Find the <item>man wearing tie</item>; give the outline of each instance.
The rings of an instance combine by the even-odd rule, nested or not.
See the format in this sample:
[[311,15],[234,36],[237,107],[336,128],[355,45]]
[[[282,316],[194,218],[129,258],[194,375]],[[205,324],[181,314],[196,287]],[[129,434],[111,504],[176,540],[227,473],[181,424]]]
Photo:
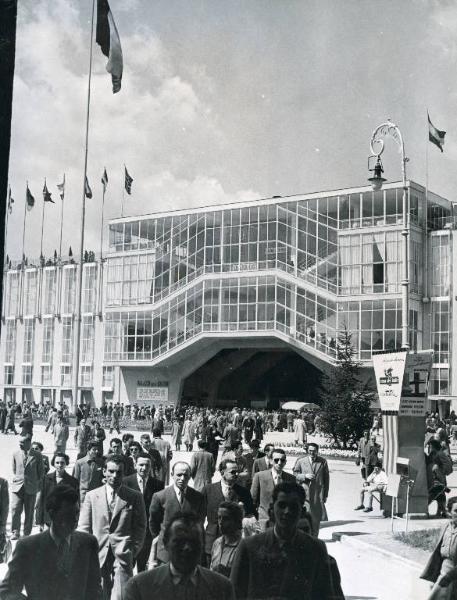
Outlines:
[[160,564],[167,562],[169,558],[163,542],[164,532],[168,524],[175,515],[180,512],[191,512],[195,514],[202,525],[206,515],[206,508],[203,494],[188,486],[191,474],[190,467],[186,462],[178,462],[173,465],[172,472],[173,484],[167,487],[163,490],[154,494],[151,502],[149,516],[149,526],[153,538],[158,536],[157,551],[157,562]]
[[327,500],[329,489],[329,470],[327,460],[318,455],[319,446],[313,442],[308,445],[308,455],[297,460],[293,470],[298,483],[302,484],[305,489],[313,522],[313,528],[316,536],[319,530],[320,522],[328,520],[325,504]]
[[144,502],[141,493],[122,485],[124,463],[121,456],[110,455],[106,457],[103,473],[106,483],[101,487],[87,492],[79,519],[78,530],[94,534],[99,544],[99,559],[101,570],[103,594],[104,600],[122,600],[122,590],[128,580],[133,574],[133,567],[134,561],[142,547],[146,531],[146,516]]
[[272,465],[271,469],[266,470],[255,473],[251,489],[251,495],[255,505],[259,511],[259,521],[264,528],[270,516],[269,511],[272,500],[274,487],[280,483],[285,482],[296,482],[295,477],[283,471],[287,460],[284,450],[280,449],[274,449],[271,461]]
[[97,442],[89,442],[87,455],[77,460],[73,469],[73,477],[79,481],[80,500],[81,506],[84,501],[86,493],[103,485],[103,473],[104,461],[99,455],[99,447]]
[[[149,454],[142,453],[138,455],[136,465],[136,474],[124,478],[123,484],[137,491],[141,492],[145,505],[147,523],[149,520],[149,510],[152,497],[154,493],[164,489],[164,483],[158,479],[151,476],[151,459]],[[152,544],[152,535],[147,526],[145,540],[141,549],[136,558],[137,572],[145,571],[150,553]]]
[[31,440],[30,436],[22,436],[19,441],[20,449],[13,454],[13,465],[12,463],[13,477],[11,487],[12,534],[11,539],[16,540],[20,538],[21,517],[23,510],[25,514],[24,523],[24,536],[30,535],[33,524],[33,517],[37,493],[41,488],[42,482],[44,475],[44,468],[42,458],[40,454],[31,450]]
[[238,466],[234,459],[227,458],[222,460],[219,466],[219,470],[221,474],[221,480],[217,482],[206,485],[203,490],[203,495],[205,499],[207,523],[205,535],[205,550],[207,561],[211,559],[211,552],[212,546],[216,538],[221,534],[218,523],[218,510],[221,503],[225,500],[243,504],[244,510],[244,516],[247,518],[256,516],[256,512],[250,492],[243,486],[237,482],[239,473]]

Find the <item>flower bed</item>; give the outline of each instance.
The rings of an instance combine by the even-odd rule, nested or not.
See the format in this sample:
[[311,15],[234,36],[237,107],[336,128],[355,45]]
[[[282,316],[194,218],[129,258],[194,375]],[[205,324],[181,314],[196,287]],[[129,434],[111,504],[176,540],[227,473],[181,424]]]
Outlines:
[[[327,445],[319,445],[319,454],[324,457],[329,458],[337,458],[335,459],[354,461],[357,455],[357,450],[341,449],[337,448],[333,448]],[[306,453],[304,447],[295,446],[291,446],[288,444],[275,443],[275,447],[280,447],[285,451],[287,455],[292,456],[300,456]]]

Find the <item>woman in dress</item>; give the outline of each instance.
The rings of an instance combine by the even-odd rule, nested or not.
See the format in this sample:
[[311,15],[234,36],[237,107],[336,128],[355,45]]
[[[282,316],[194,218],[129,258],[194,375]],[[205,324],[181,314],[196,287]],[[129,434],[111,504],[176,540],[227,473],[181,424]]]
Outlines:
[[431,593],[428,600],[453,600],[457,599],[457,495],[449,499],[447,503],[447,507],[450,519],[444,528],[437,544],[421,577],[423,579],[430,581],[434,583]]
[[212,547],[210,568],[215,571],[229,578],[233,561],[237,549],[242,537],[243,508],[239,504],[229,501],[224,501],[219,505],[218,512],[218,524],[222,535],[215,540]]

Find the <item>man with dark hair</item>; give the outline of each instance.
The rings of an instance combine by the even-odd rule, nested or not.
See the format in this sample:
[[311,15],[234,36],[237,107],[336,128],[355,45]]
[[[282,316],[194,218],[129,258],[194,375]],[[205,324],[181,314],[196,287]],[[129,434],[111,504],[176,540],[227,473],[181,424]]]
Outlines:
[[134,440],[134,435],[130,433],[124,433],[122,436],[122,454],[125,456],[130,456],[130,445]]
[[156,477],[161,472],[162,466],[162,459],[160,453],[156,449],[152,447],[152,443],[149,433],[145,433],[140,436],[140,442],[142,449],[142,451],[150,455],[151,459],[151,464],[152,474]]
[[35,452],[39,453],[41,456],[43,463],[44,474],[48,473],[50,469],[49,457],[43,454],[44,448],[43,444],[42,443],[37,441],[33,441],[31,445],[31,449]]
[[298,459],[295,464],[293,471],[299,483],[303,484],[306,490],[306,494],[310,505],[310,511],[313,518],[314,530],[316,534],[319,532],[320,522],[328,520],[325,504],[329,493],[329,470],[327,461],[318,455],[319,446],[315,443],[308,443],[308,455]]
[[44,468],[41,455],[31,449],[31,440],[30,436],[22,436],[19,441],[20,449],[13,454],[12,468],[13,472],[13,477],[11,485],[12,539],[15,540],[19,538],[20,534],[22,512],[24,512],[24,536],[30,535],[33,524],[33,519],[36,497],[41,488],[44,475]]
[[254,476],[251,488],[251,495],[254,502],[254,506],[259,508],[259,521],[264,527],[269,518],[269,509],[271,502],[273,491],[275,486],[282,482],[295,482],[295,477],[284,471],[287,459],[285,452],[281,449],[274,449],[272,455],[272,465],[271,469],[257,472]]
[[[164,488],[164,483],[158,479],[151,476],[151,462],[150,455],[145,453],[141,453],[137,456],[136,465],[136,473],[124,478],[123,484],[141,493],[144,500],[147,523],[149,523],[149,510],[153,494]],[[152,544],[152,535],[147,525],[145,539],[140,551],[136,557],[137,571],[141,572],[147,569],[146,568],[150,553]]]
[[79,508],[79,494],[74,488],[62,484],[55,487],[46,499],[46,510],[50,517],[50,528],[46,531],[18,541],[6,575],[0,586],[0,598],[7,600],[16,600],[26,597],[21,593],[24,587],[28,598],[35,600],[50,600],[64,598],[75,600],[99,600],[101,596],[100,575],[97,540],[92,535],[75,531],[78,520]]
[[159,427],[153,427],[152,431],[153,437],[151,444],[151,448],[157,450],[161,458],[162,466],[157,474],[157,478],[164,482],[165,485],[168,485],[170,477],[170,464],[173,454],[170,444],[167,440],[163,440],[161,436],[164,430]]
[[133,577],[126,586],[124,600],[180,600],[186,598],[198,600],[235,600],[233,588],[229,579],[198,565],[203,546],[202,529],[200,519],[193,513],[180,513],[172,517],[165,528],[163,539],[169,559],[169,563]]
[[140,493],[122,484],[123,474],[123,465],[122,456],[110,455],[106,457],[103,472],[106,484],[99,488],[87,492],[79,519],[78,529],[95,535],[99,545],[99,559],[101,568],[102,584],[105,598],[113,600],[123,600],[122,591],[125,584],[133,574],[133,563],[144,542],[146,530],[146,515],[143,497]]
[[73,470],[73,477],[79,481],[80,499],[81,504],[84,502],[85,496],[88,491],[95,489],[103,485],[103,470],[104,460],[99,455],[99,446],[97,442],[93,441],[88,443],[88,452],[86,456],[76,461]]
[[264,453],[262,457],[259,457],[254,460],[252,470],[252,480],[254,477],[255,473],[262,471],[271,469],[272,465],[272,456],[274,449],[274,445],[270,444],[266,444],[264,447],[263,452]]
[[135,468],[133,460],[131,456],[124,455],[122,452],[122,443],[121,439],[117,438],[113,438],[110,440],[110,444],[107,456],[116,456],[120,458],[123,463],[124,467],[124,476],[128,476],[135,473]]
[[54,438],[55,448],[55,452],[65,452],[67,443],[69,436],[69,427],[67,422],[62,411],[58,411],[56,421],[52,427],[52,431]]
[[202,525],[205,518],[206,512],[205,502],[203,494],[194,489],[188,485],[190,478],[190,465],[185,462],[180,461],[173,465],[172,472],[173,484],[167,487],[163,490],[154,494],[151,501],[149,517],[149,525],[151,533],[154,538],[158,536],[157,547],[157,562],[163,563],[168,561],[168,554],[165,548],[163,540],[164,532],[168,524],[177,513],[184,512],[192,512],[197,515]]
[[206,484],[210,484],[215,471],[215,463],[213,455],[207,451],[207,441],[200,439],[198,442],[198,448],[200,449],[192,454],[190,464],[191,472],[191,476],[193,480],[194,488],[198,491],[202,491]]
[[253,472],[253,468],[254,462],[258,459],[262,458],[266,455],[260,450],[260,442],[258,439],[254,439],[249,443],[250,451],[244,453],[243,456],[246,461],[246,465],[248,476],[246,479],[245,485],[249,490],[252,484]]
[[87,453],[88,448],[88,444],[91,440],[92,436],[92,431],[89,425],[87,425],[85,417],[80,419],[80,422],[74,433],[74,444],[77,450],[77,459],[84,457]]
[[78,480],[68,474],[65,470],[69,463],[69,456],[63,453],[56,453],[52,458],[51,463],[55,470],[45,475],[43,479],[42,487],[37,499],[35,511],[36,524],[43,528],[44,525],[50,526],[51,520],[50,516],[45,509],[46,501],[50,494],[57,486],[63,484],[68,485],[79,492],[79,484]]
[[271,496],[274,525],[261,534],[242,539],[235,555],[230,578],[234,586],[237,600],[273,598],[286,598],[290,600],[332,600],[333,592],[327,552],[324,545],[298,529],[298,524],[301,517],[306,494],[302,487],[294,482],[284,481],[274,488]]
[[243,504],[245,517],[254,517],[257,513],[250,492],[243,486],[238,483],[239,470],[236,461],[230,458],[223,459],[218,467],[221,474],[221,480],[215,483],[210,483],[204,487],[203,492],[206,508],[207,525],[205,535],[205,552],[209,560],[211,556],[211,549],[215,539],[220,535],[218,523],[218,508],[223,501],[231,501]]

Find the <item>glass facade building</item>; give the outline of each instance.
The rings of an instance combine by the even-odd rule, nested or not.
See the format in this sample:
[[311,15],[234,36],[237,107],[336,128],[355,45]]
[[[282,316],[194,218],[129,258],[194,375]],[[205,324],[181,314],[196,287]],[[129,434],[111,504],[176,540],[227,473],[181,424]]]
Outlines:
[[[338,334],[344,327],[350,331],[357,357],[369,367],[372,351],[399,349],[401,339],[402,218],[402,185],[389,183],[378,193],[366,187],[180,211],[114,219],[109,224],[109,250],[102,263],[86,264],[83,277],[80,385],[114,389],[128,370],[162,369],[182,351],[186,357],[195,342],[207,339],[277,340],[323,368],[335,359]],[[410,296],[410,342],[412,349],[434,348],[435,358],[431,390],[434,395],[452,397],[452,265],[454,225],[451,202],[429,192],[427,199],[423,187],[409,181],[407,191],[408,209]],[[6,274],[3,345],[5,364],[4,385],[22,371],[24,381],[35,377],[28,350],[37,333],[27,321],[40,314],[42,357],[38,366],[43,382],[55,375],[63,382],[71,378],[77,265],[66,265],[49,269],[10,270]],[[24,321],[23,356],[18,357],[15,322]],[[61,348],[59,364],[52,370],[48,352]],[[136,401],[125,384],[125,401]],[[52,325],[53,316],[60,318],[57,326]]]

